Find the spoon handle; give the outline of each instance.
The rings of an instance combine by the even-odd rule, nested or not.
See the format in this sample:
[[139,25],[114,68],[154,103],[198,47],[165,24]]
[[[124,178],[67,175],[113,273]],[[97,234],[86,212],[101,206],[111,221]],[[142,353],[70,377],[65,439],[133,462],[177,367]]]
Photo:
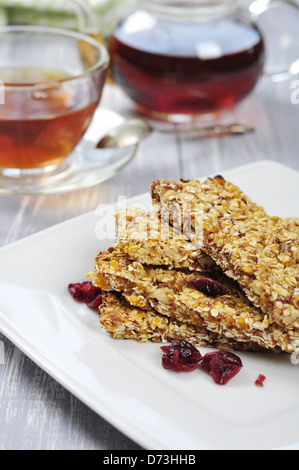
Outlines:
[[[256,130],[252,127],[247,125],[241,124],[237,124],[221,125],[216,125],[208,127],[201,127],[194,129],[190,129],[178,128],[174,131],[179,134],[187,134],[194,137],[198,138],[221,137],[235,135],[243,135],[247,133],[253,132]],[[169,132],[167,131],[162,131],[163,132]]]
[[232,124],[230,125],[217,125],[210,127],[199,129],[196,133],[196,135],[203,138],[208,137],[220,137],[234,135],[242,135],[254,131],[254,128],[246,125],[240,124]]

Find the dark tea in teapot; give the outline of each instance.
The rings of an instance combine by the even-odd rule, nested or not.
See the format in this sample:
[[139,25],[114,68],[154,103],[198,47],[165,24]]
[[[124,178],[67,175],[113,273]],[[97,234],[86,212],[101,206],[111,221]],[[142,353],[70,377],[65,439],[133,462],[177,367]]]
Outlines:
[[[112,73],[115,81],[136,104],[138,109],[149,116],[172,121],[184,121],[195,116],[216,115],[223,110],[229,108],[249,94],[254,87],[263,71],[264,61],[264,43],[258,28],[254,25],[231,16],[220,16],[203,19],[186,13],[186,6],[174,8],[170,6],[175,2],[165,2],[144,2],[144,8],[136,11],[120,23],[109,43]],[[152,4],[164,4],[165,9],[160,10],[153,8]],[[146,4],[151,4],[149,9]]]

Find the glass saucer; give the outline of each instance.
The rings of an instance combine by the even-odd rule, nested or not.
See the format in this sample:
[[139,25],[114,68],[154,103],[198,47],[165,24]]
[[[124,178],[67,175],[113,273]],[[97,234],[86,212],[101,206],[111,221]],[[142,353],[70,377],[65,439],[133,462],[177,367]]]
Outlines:
[[111,178],[129,164],[135,156],[139,145],[134,145],[121,149],[105,149],[97,150],[95,146],[102,136],[110,129],[126,121],[121,115],[109,110],[103,109],[99,107],[96,111],[90,126],[81,142],[63,164],[51,171],[50,170],[42,175],[33,175],[27,176],[25,171],[17,176],[13,174],[10,176],[0,176],[0,194],[50,194],[61,193],[91,187]]

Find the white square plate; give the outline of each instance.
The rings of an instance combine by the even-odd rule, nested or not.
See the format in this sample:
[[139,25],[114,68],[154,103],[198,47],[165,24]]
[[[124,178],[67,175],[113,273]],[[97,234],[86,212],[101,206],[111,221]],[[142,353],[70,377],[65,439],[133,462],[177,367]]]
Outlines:
[[[93,269],[93,260],[99,250],[105,250],[114,243],[114,239],[102,240],[97,237],[103,221],[96,211],[58,225],[1,249],[0,282],[0,330],[36,363],[67,389],[104,418],[143,447],[150,450],[249,449],[299,448],[299,366],[292,363],[288,355],[240,353],[244,366],[240,373],[225,386],[216,385],[209,375],[199,371],[188,373],[175,373],[162,369],[160,344],[141,344],[127,340],[114,340],[99,327],[97,314],[72,299],[67,289],[68,283],[84,281],[86,273]],[[298,216],[299,174],[293,170],[275,163],[264,161],[225,172],[223,176],[238,185],[257,202],[263,205],[271,215]],[[149,193],[128,200],[126,205],[139,204],[150,207]],[[256,387],[255,381],[260,373],[266,376],[264,388]]]

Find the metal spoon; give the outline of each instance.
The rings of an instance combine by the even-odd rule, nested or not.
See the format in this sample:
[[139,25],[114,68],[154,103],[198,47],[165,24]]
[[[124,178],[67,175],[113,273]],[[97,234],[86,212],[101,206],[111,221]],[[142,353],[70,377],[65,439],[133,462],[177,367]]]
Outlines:
[[153,129],[146,121],[139,119],[131,119],[115,127],[106,133],[100,140],[96,146],[97,149],[106,148],[120,148],[135,145],[148,136],[152,133]]
[[[135,145],[150,135],[154,129],[145,120],[139,119],[131,119],[115,127],[102,137],[96,146],[97,149],[108,148],[120,148]],[[251,132],[255,129],[246,125],[240,124],[232,124],[230,125],[217,125],[209,127],[205,127],[192,130],[178,130],[177,133],[188,133],[197,137],[203,138],[208,137],[220,137],[232,135],[242,135],[249,132]],[[170,131],[161,131],[164,132],[172,132]]]

